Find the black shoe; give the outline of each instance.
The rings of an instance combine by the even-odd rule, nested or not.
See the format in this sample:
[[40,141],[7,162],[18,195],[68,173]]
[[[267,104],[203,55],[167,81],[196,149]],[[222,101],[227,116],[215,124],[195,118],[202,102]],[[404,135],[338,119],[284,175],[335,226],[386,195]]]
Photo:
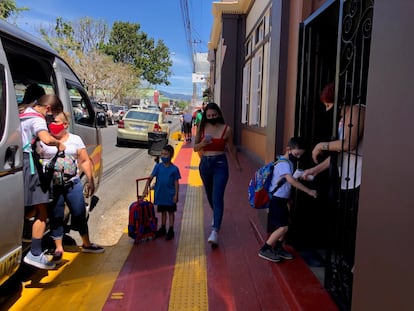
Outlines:
[[277,253],[272,250],[274,249],[268,248],[270,249],[262,250],[262,248],[259,252],[258,256],[264,259],[274,262],[280,262],[282,258]]
[[170,227],[166,235],[166,240],[170,240],[174,238],[174,231],[172,227]]
[[280,257],[287,260],[293,259],[293,255],[285,250],[286,249],[280,248],[276,249],[273,251]]
[[162,236],[166,235],[166,229],[163,225],[156,233],[156,238],[162,237]]

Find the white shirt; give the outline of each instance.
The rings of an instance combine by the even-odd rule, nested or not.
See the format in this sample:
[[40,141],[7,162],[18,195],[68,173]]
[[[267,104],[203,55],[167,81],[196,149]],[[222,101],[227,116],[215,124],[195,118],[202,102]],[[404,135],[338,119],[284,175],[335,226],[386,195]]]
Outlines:
[[[65,154],[73,156],[77,161],[78,155],[78,150],[81,149],[85,148],[84,142],[83,141],[80,136],[70,133],[68,139],[63,143],[66,147],[65,152]],[[57,147],[53,146],[49,146],[45,144],[41,143],[40,145],[40,149],[41,149],[39,152],[44,159],[51,159],[55,155],[57,151]]]
[[[293,173],[293,164],[288,160],[284,158],[283,157],[284,160],[279,161],[274,167],[272,179],[271,184],[269,190],[273,191],[277,185],[277,184],[281,178],[285,175],[292,175]],[[288,199],[290,196],[291,187],[290,183],[286,182],[272,195],[282,198]]]
[[[46,120],[40,116],[41,115],[29,106],[23,113],[38,113],[39,116],[32,116],[25,118],[21,119],[20,125],[22,134],[22,140],[23,146],[30,145],[33,137],[37,136],[40,131],[48,131]],[[31,146],[24,148],[23,152],[29,153],[31,150]]]

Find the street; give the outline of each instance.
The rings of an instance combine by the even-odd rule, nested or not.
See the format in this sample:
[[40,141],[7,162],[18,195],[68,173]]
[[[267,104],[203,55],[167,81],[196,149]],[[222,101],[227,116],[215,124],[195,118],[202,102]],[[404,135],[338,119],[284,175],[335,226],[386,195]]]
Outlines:
[[[132,202],[136,200],[136,178],[149,176],[154,165],[154,157],[148,155],[148,150],[146,146],[116,147],[116,133],[117,125],[101,128],[103,152],[103,172],[100,184],[96,194],[99,198],[99,202],[93,211],[89,214],[89,233],[91,241],[104,247],[108,247],[108,257],[110,253],[109,249],[117,245],[128,224],[128,217],[129,207]],[[18,272],[7,282],[0,287],[0,310],[6,310],[17,301],[23,298],[21,295],[22,289],[22,282],[30,280],[42,279],[45,271],[41,270],[32,269],[26,265],[22,264]],[[170,125],[170,134],[179,129],[179,124],[178,117],[174,116],[167,116],[172,122]],[[71,230],[68,234],[75,240],[78,245],[82,244],[79,233]],[[173,139],[168,142],[175,148],[176,143]]]
[[[99,198],[98,206],[90,213],[89,224],[89,230],[91,241],[103,246],[110,246],[116,244],[127,226],[128,222],[128,210],[129,206],[136,198],[136,179],[149,176],[154,165],[154,157],[148,155],[148,149],[144,146],[116,147],[116,125],[102,128],[103,162],[103,173],[100,186],[96,194]],[[168,116],[172,122],[170,125],[170,134],[178,130],[179,126],[178,116]],[[73,231],[69,234],[76,240],[79,245],[81,241],[78,233]],[[170,139],[169,143],[175,147],[175,141]]]

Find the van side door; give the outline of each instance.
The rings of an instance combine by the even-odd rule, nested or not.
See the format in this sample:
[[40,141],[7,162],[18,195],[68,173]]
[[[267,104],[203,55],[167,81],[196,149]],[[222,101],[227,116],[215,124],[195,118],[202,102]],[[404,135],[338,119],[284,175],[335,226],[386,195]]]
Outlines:
[[1,41],[0,44],[0,201],[0,285],[12,274],[16,271],[20,263],[22,251],[22,237],[24,214],[24,197],[22,164],[23,158],[20,125],[16,96],[13,84],[7,82],[12,80],[5,53]]
[[100,129],[97,127],[96,122],[95,112],[87,93],[78,78],[68,65],[59,58],[56,58],[54,66],[56,74],[59,96],[63,102],[65,111],[70,112],[72,117],[70,130],[73,133],[80,136],[84,142],[88,153],[93,163],[93,171],[96,190],[98,187],[102,173],[102,146]]

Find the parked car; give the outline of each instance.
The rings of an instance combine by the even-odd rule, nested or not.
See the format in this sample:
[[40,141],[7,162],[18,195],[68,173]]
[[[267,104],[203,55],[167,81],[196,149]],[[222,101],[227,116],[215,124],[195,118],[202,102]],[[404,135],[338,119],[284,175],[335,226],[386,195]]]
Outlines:
[[91,101],[93,107],[95,111],[96,117],[96,123],[98,127],[107,127],[108,122],[105,107],[101,104],[95,101]]
[[167,133],[168,138],[170,131],[168,123],[172,122],[164,120],[162,112],[156,111],[152,111],[137,109],[129,109],[126,113],[122,120],[120,120],[118,124],[117,135],[117,145],[119,146],[125,143],[148,143],[148,132],[163,132]]
[[116,106],[115,105],[113,114],[114,122],[118,123],[123,117],[126,111],[126,109],[122,106]]
[[114,125],[115,123],[113,115],[113,111],[114,105],[113,103],[102,102],[101,104],[104,108],[106,112],[107,121],[109,125]]

